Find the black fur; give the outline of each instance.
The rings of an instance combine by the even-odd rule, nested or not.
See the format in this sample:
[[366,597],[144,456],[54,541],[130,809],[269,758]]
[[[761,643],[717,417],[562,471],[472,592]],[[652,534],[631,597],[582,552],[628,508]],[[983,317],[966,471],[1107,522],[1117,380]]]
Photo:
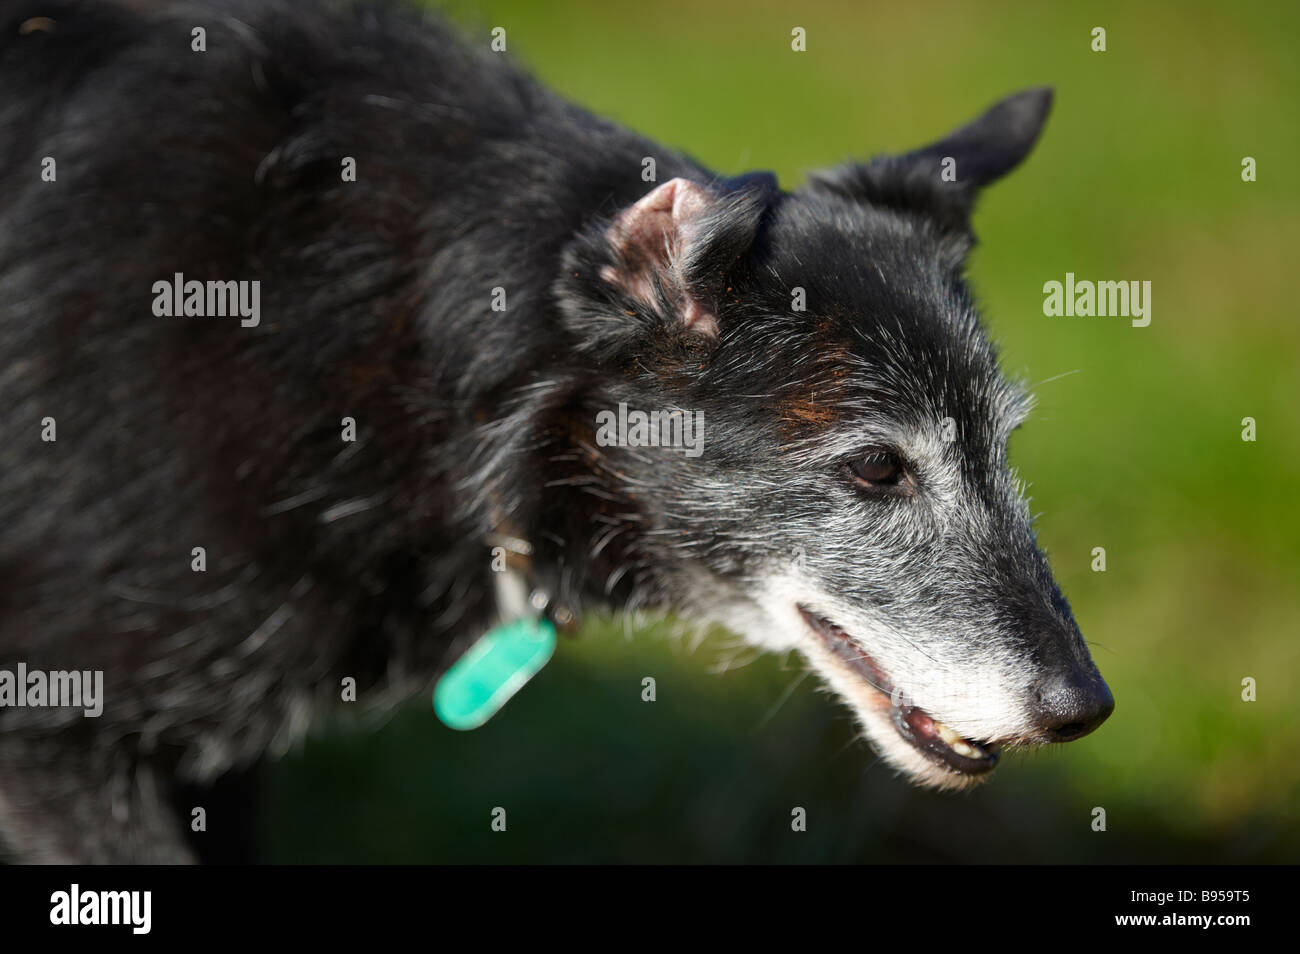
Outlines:
[[[169,806],[176,780],[205,781],[289,745],[318,703],[334,703],[347,676],[370,704],[424,690],[491,618],[488,535],[508,529],[533,541],[538,576],[566,605],[695,609],[700,596],[681,591],[684,572],[715,579],[721,604],[773,554],[753,544],[752,522],[786,520],[789,505],[762,482],[845,392],[826,364],[828,349],[863,346],[841,327],[866,301],[914,339],[920,361],[949,361],[949,375],[917,405],[949,412],[975,443],[973,480],[998,498],[996,368],[959,277],[974,189],[933,192],[918,164],[849,168],[791,196],[762,178],[728,182],[689,159],[567,104],[480,43],[464,44],[439,21],[400,5],[237,0],[184,3],[6,0],[0,7],[0,503],[0,666],[105,671],[106,710],[99,720],[56,709],[0,709],[0,823],[19,857],[180,861],[188,856]],[[601,276],[626,264],[610,240],[611,221],[655,186],[641,178],[643,157],[655,158],[658,183],[691,179],[713,196],[676,287],[656,279],[653,298],[639,298]],[[703,408],[710,425],[709,474],[735,478],[731,500],[701,491],[704,464],[668,454],[640,462],[592,443],[595,412],[617,404]],[[189,278],[262,281],[261,321],[153,317],[151,285],[178,272]],[[1036,630],[1078,634],[1019,515],[1010,513],[1005,575]],[[1043,116],[1019,142],[969,144],[993,178],[1024,157]],[[683,329],[674,310],[684,294],[717,316],[717,339]],[[818,306],[807,316],[790,315],[790,275]],[[355,157],[359,181],[340,181],[342,157]],[[907,402],[887,388],[851,401]],[[344,416],[357,419],[358,442],[339,440]],[[192,27],[207,29],[207,52],[190,51]],[[57,159],[57,182],[39,181],[44,156]],[[193,546],[206,547],[208,571],[191,571]],[[57,420],[57,443],[39,440],[44,417]],[[493,287],[506,289],[507,311],[490,310]]]

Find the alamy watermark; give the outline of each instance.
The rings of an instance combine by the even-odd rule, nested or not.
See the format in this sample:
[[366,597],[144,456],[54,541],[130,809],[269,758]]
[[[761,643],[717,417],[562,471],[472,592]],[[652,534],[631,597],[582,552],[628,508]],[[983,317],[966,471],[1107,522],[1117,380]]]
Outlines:
[[15,670],[0,669],[0,708],[53,707],[82,708],[86,718],[97,718],[103,713],[103,671],[55,671],[29,670],[25,663],[17,663]]
[[1151,281],[1106,281],[1076,280],[1073,272],[1067,272],[1064,283],[1052,280],[1043,285],[1044,300],[1043,313],[1047,316],[1086,317],[1129,317],[1133,327],[1146,327],[1151,322]]
[[148,934],[151,930],[152,891],[146,890],[83,890],[78,883],[72,883],[68,891],[54,891],[50,897],[51,909],[49,919],[53,926],[129,926],[136,935]]
[[596,444],[602,447],[618,446],[635,447],[668,447],[682,450],[686,457],[699,457],[703,451],[704,437],[704,413],[701,408],[691,412],[681,409],[666,411],[653,411],[629,410],[626,402],[619,402],[617,413],[612,410],[601,410],[596,417]]
[[171,281],[160,280],[153,283],[153,315],[160,317],[240,317],[242,327],[256,327],[260,322],[260,280],[244,281],[213,281],[185,280],[183,273],[176,272]]

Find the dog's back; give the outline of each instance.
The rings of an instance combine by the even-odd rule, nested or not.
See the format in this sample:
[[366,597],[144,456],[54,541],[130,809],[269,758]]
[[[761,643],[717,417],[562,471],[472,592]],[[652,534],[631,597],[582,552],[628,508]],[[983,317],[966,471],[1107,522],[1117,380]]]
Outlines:
[[[446,661],[452,632],[469,638],[485,614],[482,551],[467,548],[477,514],[461,512],[445,485],[475,410],[546,352],[544,327],[482,323],[492,286],[507,282],[519,313],[546,294],[560,249],[593,201],[571,183],[602,195],[626,193],[635,180],[611,181],[648,150],[635,139],[566,106],[492,54],[457,43],[443,26],[406,8],[227,1],[171,5],[43,1],[5,4],[0,25],[0,144],[0,368],[0,667],[104,672],[105,712],[95,720],[65,708],[0,708],[0,821],[26,857],[127,857],[138,850],[181,853],[156,807],[171,771],[204,778],[290,741],[320,699],[338,699],[340,679],[355,678],[364,700],[426,684]],[[151,314],[155,283],[183,280],[259,282],[260,321]],[[103,778],[118,779],[110,825],[71,826],[78,809],[92,815]],[[359,423],[356,442],[341,440],[346,417]],[[142,761],[161,767],[160,778],[143,777]]]

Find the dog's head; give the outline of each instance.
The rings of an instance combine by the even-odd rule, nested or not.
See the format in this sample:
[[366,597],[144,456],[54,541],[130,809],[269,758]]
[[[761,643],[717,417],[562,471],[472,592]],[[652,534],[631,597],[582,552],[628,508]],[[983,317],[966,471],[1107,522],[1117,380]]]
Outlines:
[[1019,164],[1035,143],[1050,107],[1050,91],[1014,95],[934,146],[816,175],[804,189],[783,195],[760,177],[734,184],[667,181],[570,249],[561,297],[566,320],[594,364],[588,409],[593,416],[618,408],[704,415],[699,453],[646,444],[628,432],[588,447],[604,493],[617,492],[592,545],[618,540],[640,573],[678,613],[720,621],[765,649],[798,649],[853,710],[884,759],[919,782],[960,787],[992,769],[1002,744],[1066,741],[1090,732],[1114,706],[1035,539],[1028,509],[1007,459],[1007,439],[1027,414],[1027,397],[1003,378],[961,273],[973,239],[968,220],[978,191]]

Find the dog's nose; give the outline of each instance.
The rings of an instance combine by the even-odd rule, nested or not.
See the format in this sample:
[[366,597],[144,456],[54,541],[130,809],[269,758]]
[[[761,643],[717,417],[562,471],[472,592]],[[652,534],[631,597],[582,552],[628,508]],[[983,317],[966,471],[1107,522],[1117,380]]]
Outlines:
[[1114,710],[1114,699],[1107,685],[1095,669],[1090,672],[1071,669],[1044,679],[1034,687],[1039,726],[1048,742],[1067,742],[1087,735],[1103,723]]

